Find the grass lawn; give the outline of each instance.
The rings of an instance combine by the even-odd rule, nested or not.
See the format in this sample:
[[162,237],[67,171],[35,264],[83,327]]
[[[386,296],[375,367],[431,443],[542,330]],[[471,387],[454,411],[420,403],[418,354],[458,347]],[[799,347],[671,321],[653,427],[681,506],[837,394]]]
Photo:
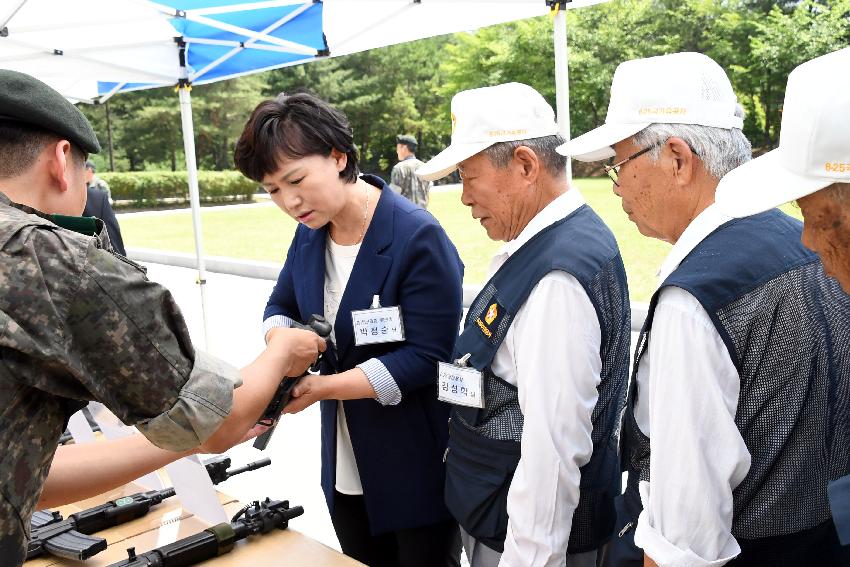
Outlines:
[[[283,263],[297,223],[273,206],[262,207],[203,210],[202,215],[205,254]],[[628,275],[631,299],[637,301],[648,301],[656,285],[655,274],[670,248],[668,244],[641,236],[622,210],[619,199],[611,192],[611,182],[607,179],[577,179],[576,183],[587,201],[612,229],[620,245]],[[483,228],[470,217],[468,209],[460,203],[460,191],[432,193],[430,210],[443,226],[456,246],[466,267],[465,282],[470,284],[483,283],[490,259],[502,243],[489,241]],[[161,215],[121,216],[119,221],[126,246],[158,249],[194,253],[194,246],[190,212]],[[799,210],[787,205],[784,210],[799,218]]]

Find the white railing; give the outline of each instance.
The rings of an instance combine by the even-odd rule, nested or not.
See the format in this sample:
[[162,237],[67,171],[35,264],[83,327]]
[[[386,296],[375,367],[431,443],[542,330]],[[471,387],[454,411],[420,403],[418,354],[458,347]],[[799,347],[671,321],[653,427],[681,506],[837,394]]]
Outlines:
[[[205,267],[207,271],[251,278],[276,281],[281,267],[280,263],[236,259],[227,257],[205,256]],[[198,260],[194,254],[139,248],[127,248],[128,256],[131,260],[196,269]],[[640,331],[647,313],[648,304],[641,302],[631,302],[632,319],[631,326],[633,331]],[[474,285],[464,284],[463,289],[463,307],[468,308],[481,289],[481,285]]]

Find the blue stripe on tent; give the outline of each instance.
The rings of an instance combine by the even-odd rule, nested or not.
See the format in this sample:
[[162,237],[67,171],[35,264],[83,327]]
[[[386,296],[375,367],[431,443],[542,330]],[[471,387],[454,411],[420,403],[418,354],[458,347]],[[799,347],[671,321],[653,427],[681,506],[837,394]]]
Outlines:
[[[272,8],[250,9],[223,14],[208,15],[209,19],[260,32],[294,11],[308,5],[306,10],[268,34],[272,36],[320,50],[325,48],[322,24],[323,2],[306,2]],[[198,79],[205,83],[221,78],[250,73],[254,70],[264,70],[289,65],[314,56],[256,49],[250,49],[250,45],[203,75]],[[173,17],[170,21],[179,36],[239,42],[247,42],[251,37],[226,31],[208,25]],[[192,72],[198,72],[222,56],[231,52],[234,46],[219,46],[196,43],[189,43],[187,62]],[[177,9],[186,10],[254,3],[253,0],[161,0],[161,4]],[[116,92],[164,86],[156,83],[128,83]],[[98,82],[98,91],[100,95],[108,94],[119,84],[114,82]],[[256,45],[278,45],[257,41]]]
[[[158,88],[168,85],[164,85],[155,83],[125,83],[118,92],[123,92],[127,90],[136,90],[144,88]],[[98,81],[98,94],[101,96],[109,93],[120,83],[114,82],[104,82]]]
[[[322,5],[312,3],[307,10],[293,19],[269,33],[269,35],[320,49],[324,47],[321,30],[321,21]],[[289,14],[300,8],[300,6],[291,6],[286,9],[274,8],[222,15],[210,16],[209,19],[241,27],[256,32],[260,32]],[[218,40],[245,41],[250,39],[248,36],[234,33],[196,22],[176,18],[172,20],[172,24],[183,36]]]

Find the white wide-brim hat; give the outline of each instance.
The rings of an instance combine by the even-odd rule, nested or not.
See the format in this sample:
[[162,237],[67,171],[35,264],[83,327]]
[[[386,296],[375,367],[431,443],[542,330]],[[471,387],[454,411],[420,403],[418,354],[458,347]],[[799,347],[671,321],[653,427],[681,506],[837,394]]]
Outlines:
[[719,183],[716,193],[716,205],[726,214],[736,217],[749,216],[804,197],[836,182],[850,183],[850,73],[835,70],[850,70],[850,48],[846,48],[801,64],[789,76],[782,116],[780,142],[778,148],[742,165],[728,173]]
[[684,52],[623,62],[617,67],[612,82],[610,99],[605,124],[563,144],[556,150],[562,154],[584,162],[603,160],[615,156],[613,145],[632,136],[654,123],[669,123],[692,124],[723,128],[743,128],[743,118],[737,112],[737,99],[727,75],[719,65],[710,58],[700,53]]
[[463,91],[456,94],[451,101],[452,138],[449,146],[415,171],[420,178],[433,181],[454,172],[458,164],[497,143],[543,137],[559,133],[554,113],[551,107],[537,91],[528,85],[517,83],[509,83],[500,85]]

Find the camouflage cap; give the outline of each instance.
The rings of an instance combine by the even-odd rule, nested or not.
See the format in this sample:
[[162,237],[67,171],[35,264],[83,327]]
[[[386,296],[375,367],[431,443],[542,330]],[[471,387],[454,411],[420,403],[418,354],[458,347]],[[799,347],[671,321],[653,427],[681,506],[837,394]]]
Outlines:
[[26,74],[10,70],[0,69],[0,120],[10,120],[40,127],[72,142],[87,153],[98,153],[101,149],[94,131],[85,116],[71,103],[55,90],[41,81]]
[[410,149],[415,149],[418,145],[416,138],[410,135],[398,135],[396,138],[397,143],[407,145]]

